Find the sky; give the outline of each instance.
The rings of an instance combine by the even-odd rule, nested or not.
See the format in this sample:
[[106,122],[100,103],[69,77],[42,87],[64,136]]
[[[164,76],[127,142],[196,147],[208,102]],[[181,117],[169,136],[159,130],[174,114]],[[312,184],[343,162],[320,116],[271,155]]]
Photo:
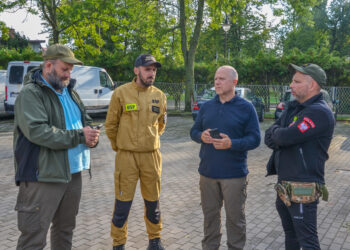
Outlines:
[[6,25],[7,27],[16,29],[15,30],[15,31],[26,36],[27,38],[28,36],[30,40],[45,40],[46,42],[41,44],[43,48],[44,47],[47,47],[48,39],[48,34],[39,34],[44,29],[41,25],[41,19],[37,16],[30,14],[26,14],[28,13],[24,10],[18,10],[17,12],[13,13],[5,12],[1,12],[0,15],[0,21],[3,21]]

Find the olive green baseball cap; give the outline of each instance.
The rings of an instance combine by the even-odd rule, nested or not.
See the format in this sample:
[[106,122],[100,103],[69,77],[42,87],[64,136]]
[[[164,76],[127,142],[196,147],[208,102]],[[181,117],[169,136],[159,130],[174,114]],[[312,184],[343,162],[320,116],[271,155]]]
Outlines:
[[310,76],[321,86],[326,84],[327,80],[327,77],[325,71],[319,66],[315,64],[312,64],[308,63],[310,64],[305,64],[301,66],[298,66],[293,64],[289,64],[289,69],[292,71],[297,71]]
[[72,64],[78,64],[82,65],[83,63],[79,60],[75,58],[74,54],[71,50],[71,49],[64,45],[59,44],[55,44],[50,46],[49,46],[43,54],[43,59],[46,60],[53,60],[58,59],[64,62]]

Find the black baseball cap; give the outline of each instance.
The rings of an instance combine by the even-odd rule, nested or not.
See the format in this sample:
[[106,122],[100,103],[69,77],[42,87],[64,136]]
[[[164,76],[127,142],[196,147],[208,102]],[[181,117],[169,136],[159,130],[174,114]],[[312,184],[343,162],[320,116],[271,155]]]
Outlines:
[[162,65],[158,62],[156,60],[152,55],[148,54],[142,54],[136,58],[134,66],[136,67],[143,66],[155,65],[158,68],[162,67],[160,66]]
[[326,84],[327,81],[327,77],[325,71],[319,66],[315,64],[305,64],[301,66],[298,66],[293,64],[289,64],[289,69],[293,71],[297,71],[310,76],[321,86]]

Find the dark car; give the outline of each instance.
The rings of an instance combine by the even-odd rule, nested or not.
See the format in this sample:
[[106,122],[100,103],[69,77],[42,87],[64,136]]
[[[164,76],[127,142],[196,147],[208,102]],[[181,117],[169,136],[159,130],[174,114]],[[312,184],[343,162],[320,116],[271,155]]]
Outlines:
[[[275,119],[276,119],[280,118],[282,113],[285,109],[287,104],[295,99],[291,92],[291,90],[287,90],[284,94],[276,108],[275,113]],[[322,95],[323,93],[323,98],[326,102],[332,111],[335,117],[336,117],[335,112],[335,108],[331,99],[331,98],[326,90],[322,89],[321,90]]]
[[[252,103],[255,108],[256,109],[259,121],[262,122],[264,121],[264,107],[265,109],[264,103],[263,103],[261,98],[254,95],[249,88],[237,87],[235,89],[236,96],[237,95],[247,100]],[[197,101],[195,101],[192,108],[192,112],[193,120],[195,120],[202,104],[206,102],[215,97],[216,94],[214,86],[210,89],[206,89],[201,96],[197,98]]]

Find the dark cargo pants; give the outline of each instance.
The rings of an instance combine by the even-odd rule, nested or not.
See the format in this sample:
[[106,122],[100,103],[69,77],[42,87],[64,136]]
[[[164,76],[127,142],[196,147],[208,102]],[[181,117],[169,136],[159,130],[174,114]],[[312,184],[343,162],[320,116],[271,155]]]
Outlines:
[[52,221],[51,232],[51,250],[67,250],[71,249],[72,245],[73,230],[75,227],[76,216],[78,212],[81,195],[82,185],[81,173],[72,174],[72,181],[68,183],[55,183],[33,182],[21,182],[17,199],[16,209],[18,213],[18,227],[21,233],[18,242],[17,249],[34,250],[39,250],[44,248],[46,244],[46,235]]
[[285,246],[286,250],[298,250],[301,248],[304,250],[316,250],[320,249],[320,247],[317,232],[317,207],[318,201],[306,204],[296,203],[292,202],[291,206],[287,207],[278,196],[276,202],[276,208],[280,216],[285,234]]

